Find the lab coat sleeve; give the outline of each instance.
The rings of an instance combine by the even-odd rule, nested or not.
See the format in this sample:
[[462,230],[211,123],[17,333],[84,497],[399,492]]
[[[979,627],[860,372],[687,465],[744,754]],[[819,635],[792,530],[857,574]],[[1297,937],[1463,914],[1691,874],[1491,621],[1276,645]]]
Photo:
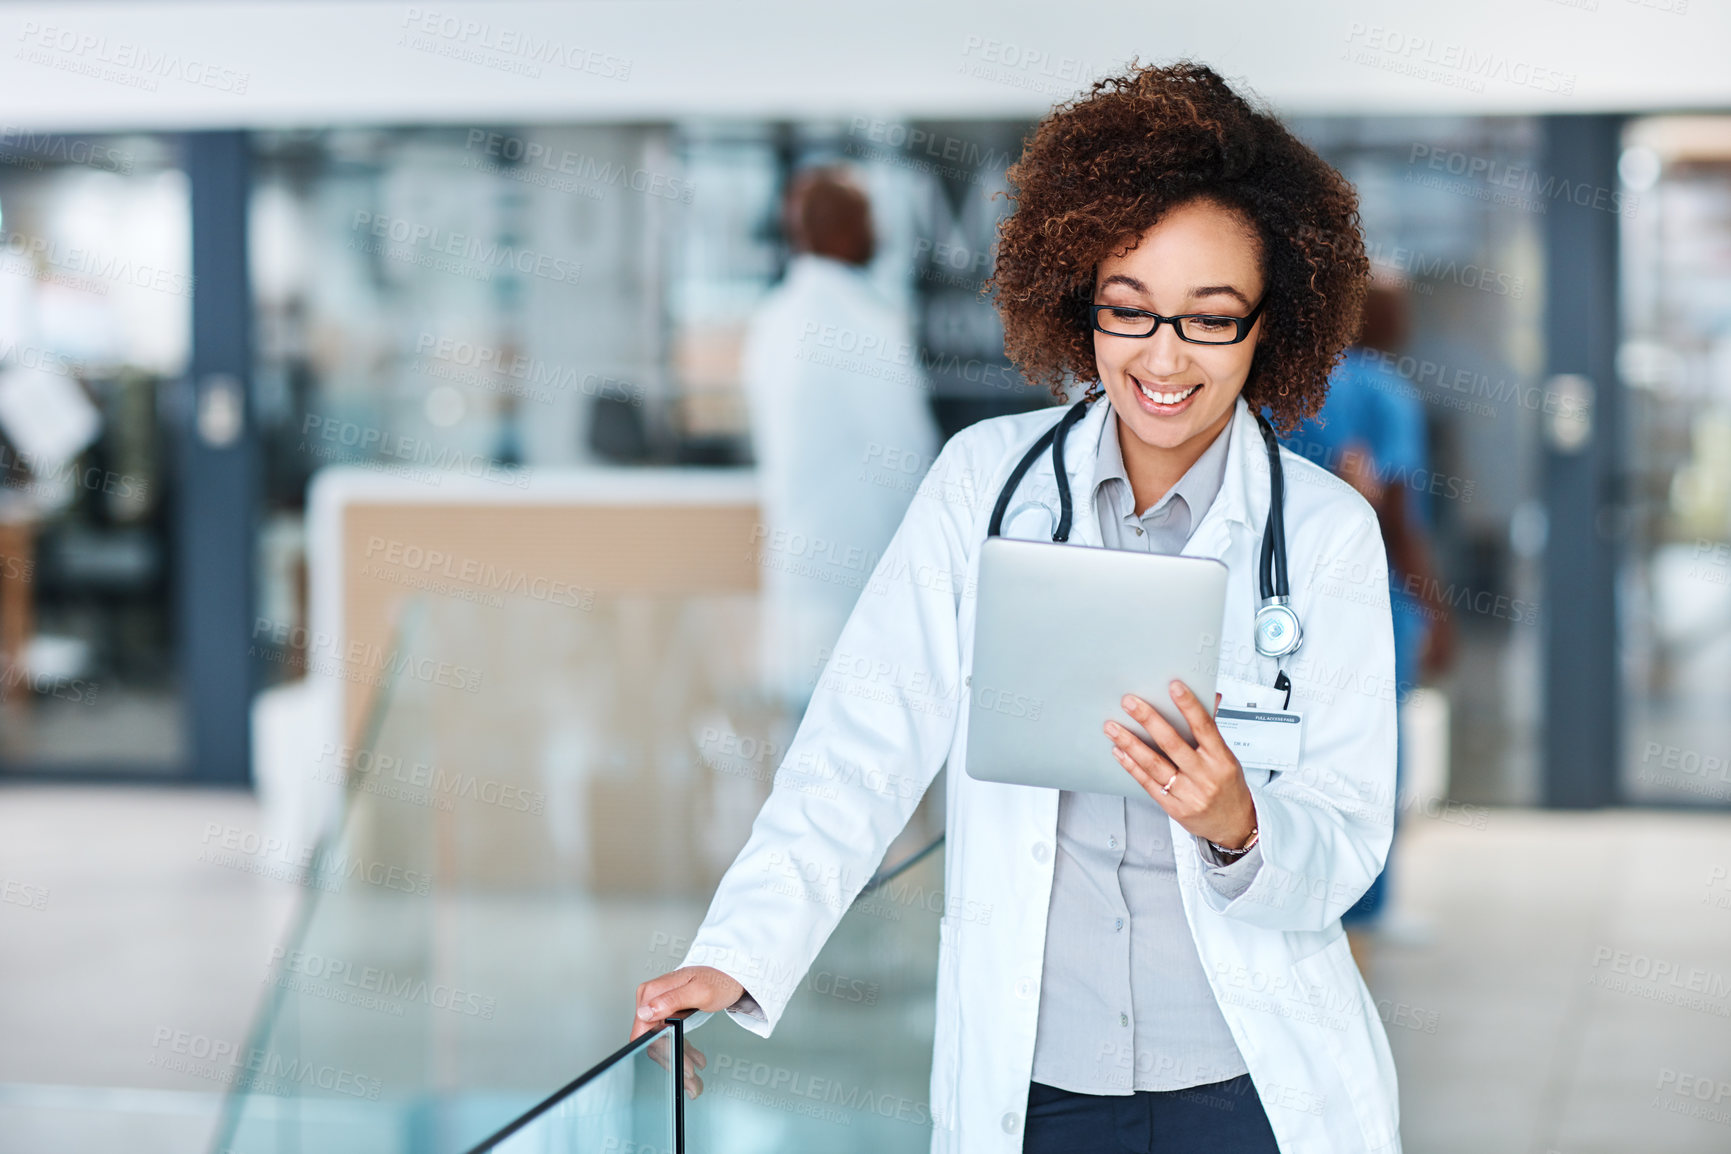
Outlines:
[[946,758],[958,723],[961,658],[957,614],[968,579],[967,530],[978,503],[963,433],[940,452],[861,593],[830,655],[746,844],[723,877],[682,964],[712,966],[737,979],[754,998],[763,1016],[731,1013],[736,1023],[767,1038],[822,946],[906,823]]
[[1200,888],[1205,901],[1218,913],[1266,928],[1293,931],[1323,931],[1362,896],[1382,869],[1392,837],[1396,777],[1396,687],[1386,559],[1380,530],[1366,506],[1365,518],[1323,544],[1306,571],[1294,567],[1294,603],[1304,625],[1303,647],[1286,666],[1294,685],[1292,707],[1304,715],[1299,767],[1273,775],[1265,784],[1252,786],[1262,859],[1249,886],[1233,897],[1208,884]]

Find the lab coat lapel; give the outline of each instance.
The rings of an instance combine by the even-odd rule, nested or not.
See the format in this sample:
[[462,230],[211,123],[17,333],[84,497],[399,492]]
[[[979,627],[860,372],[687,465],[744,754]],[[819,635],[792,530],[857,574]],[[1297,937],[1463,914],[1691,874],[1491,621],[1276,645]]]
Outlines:
[[1268,474],[1266,450],[1258,425],[1245,400],[1241,396],[1235,400],[1234,415],[1225,433],[1229,439],[1227,459],[1219,492],[1183,549],[1181,555],[1209,558],[1226,562],[1235,529],[1254,536],[1266,518],[1268,503]]

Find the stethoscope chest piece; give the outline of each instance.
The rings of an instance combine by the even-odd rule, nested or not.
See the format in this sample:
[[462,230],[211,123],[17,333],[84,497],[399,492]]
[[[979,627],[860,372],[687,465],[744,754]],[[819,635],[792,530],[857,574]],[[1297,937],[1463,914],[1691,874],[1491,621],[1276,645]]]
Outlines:
[[1256,651],[1262,656],[1272,658],[1284,657],[1296,651],[1302,643],[1302,629],[1297,615],[1284,598],[1276,597],[1267,600],[1256,612],[1254,622]]

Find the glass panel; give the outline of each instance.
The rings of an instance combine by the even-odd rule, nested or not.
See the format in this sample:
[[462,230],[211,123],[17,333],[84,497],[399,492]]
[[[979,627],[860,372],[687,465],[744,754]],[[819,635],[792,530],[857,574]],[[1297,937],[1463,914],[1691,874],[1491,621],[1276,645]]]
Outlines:
[[1622,784],[1628,798],[1649,802],[1731,805],[1731,745],[1726,742],[1725,686],[1731,679],[1731,117],[1643,117],[1627,126],[1619,169],[1624,199],[1635,208],[1622,216],[1622,337],[1617,368],[1626,388],[1626,550],[1619,596],[1627,708]]
[[501,1140],[476,1147],[472,1154],[495,1151],[499,1154],[585,1154],[604,1151],[622,1154],[673,1154],[682,1149],[678,1135],[680,1090],[674,1074],[680,1063],[679,1029],[667,1025],[637,1040],[626,1054],[616,1056],[583,1077],[577,1085]]
[[[410,809],[363,788],[364,778],[350,775],[342,828],[307,850],[282,845],[277,865],[307,888],[295,928],[270,960],[261,1013],[245,1054],[235,1056],[221,1150],[242,1154],[444,1151],[459,1148],[455,1139],[435,1140],[448,1119],[433,1095],[438,1017],[486,1010],[432,967],[434,829]],[[436,705],[428,683],[411,677],[383,681],[368,716],[365,764],[416,765],[427,760],[427,720]],[[417,606],[411,604],[392,651],[413,653],[424,635]],[[498,1111],[472,1125],[471,1141],[500,1120]],[[314,776],[331,776],[331,764],[310,768]]]
[[[930,1149],[932,1121],[929,1090],[933,1038],[939,919],[945,908],[942,852],[930,854],[871,893],[863,894],[841,921],[789,1005],[772,1038],[765,1040],[719,1018],[691,1033],[687,1044],[705,1054],[704,1091],[686,1106],[687,1148],[695,1154],[823,1151],[827,1154],[919,1154]],[[958,902],[956,916],[989,918],[990,913]],[[646,971],[662,972],[670,964],[653,958]],[[942,795],[941,775],[931,788]]]
[[[360,1150],[428,1154],[460,1151],[506,1124],[626,1040],[638,983],[678,966],[721,872],[745,840],[786,741],[775,714],[756,698],[748,672],[751,595],[596,595],[584,611],[518,596],[493,605],[431,595],[415,602],[389,652],[485,671],[475,691],[409,678],[389,686],[353,750],[306,768],[311,778],[346,775],[348,810],[340,832],[312,856],[306,912],[270,971],[269,997],[246,1059],[260,1074],[234,1094],[232,1135],[220,1149],[249,1154]],[[697,1034],[710,1090],[692,1104],[693,1150],[811,1149],[913,1152],[930,1146],[927,1098],[943,858],[931,854],[844,916],[771,1042],[720,1019]],[[939,782],[890,856],[897,862],[942,829]]]
[[172,613],[173,481],[165,423],[171,382],[184,371],[188,354],[191,292],[188,189],[169,137],[80,137],[0,127],[0,771],[81,769],[171,771],[183,760],[183,724]]

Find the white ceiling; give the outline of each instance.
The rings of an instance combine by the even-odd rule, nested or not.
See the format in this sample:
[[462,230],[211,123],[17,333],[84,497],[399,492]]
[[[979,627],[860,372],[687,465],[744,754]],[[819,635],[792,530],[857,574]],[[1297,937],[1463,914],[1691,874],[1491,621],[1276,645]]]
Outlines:
[[[888,0],[840,4],[806,0],[602,0],[402,4],[320,1],[61,3],[0,3],[0,130],[371,123],[625,120],[699,116],[1033,116],[1134,54],[1147,63],[1192,56],[1260,94],[1282,113],[1504,113],[1731,108],[1731,0],[1451,0],[1446,4],[1361,0],[1096,0]],[[569,63],[546,62],[548,44]]]

